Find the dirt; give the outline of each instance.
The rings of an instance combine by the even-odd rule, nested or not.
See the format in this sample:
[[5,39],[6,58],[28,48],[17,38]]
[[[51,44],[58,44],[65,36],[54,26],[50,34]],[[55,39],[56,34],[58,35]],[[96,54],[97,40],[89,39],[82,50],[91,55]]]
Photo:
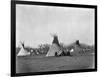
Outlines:
[[70,70],[83,69],[94,68],[94,62],[95,64],[94,59],[94,55],[92,54],[90,55],[75,56],[70,56],[72,57],[68,56],[54,57],[45,57],[45,55],[32,56],[20,57],[16,57],[16,73],[21,73],[36,72],[51,71],[57,71],[66,70]]

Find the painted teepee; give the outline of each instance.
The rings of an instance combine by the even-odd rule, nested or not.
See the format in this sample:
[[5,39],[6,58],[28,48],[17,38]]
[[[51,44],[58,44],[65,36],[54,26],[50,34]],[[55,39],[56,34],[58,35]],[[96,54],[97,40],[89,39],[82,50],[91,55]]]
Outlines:
[[60,48],[59,41],[58,40],[58,36],[57,35],[53,35],[53,39],[54,37],[52,44],[49,49],[48,54],[47,52],[46,56],[59,56],[62,52]]
[[27,50],[25,50],[24,45],[24,43],[21,43],[21,47],[22,46],[18,54],[16,55],[19,56],[25,56],[30,55],[30,52],[27,52]]

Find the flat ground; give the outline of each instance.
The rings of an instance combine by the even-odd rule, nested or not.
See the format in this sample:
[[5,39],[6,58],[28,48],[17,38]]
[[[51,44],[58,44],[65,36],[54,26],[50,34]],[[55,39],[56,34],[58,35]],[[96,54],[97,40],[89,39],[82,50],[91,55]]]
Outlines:
[[20,57],[16,57],[16,71],[17,73],[21,73],[36,72],[51,71],[53,71],[66,70],[70,70],[83,69],[94,68],[94,62],[95,64],[94,59],[94,54],[88,54],[90,55],[76,56],[70,56],[72,57],[67,56],[55,57],[45,57],[45,55],[32,56]]

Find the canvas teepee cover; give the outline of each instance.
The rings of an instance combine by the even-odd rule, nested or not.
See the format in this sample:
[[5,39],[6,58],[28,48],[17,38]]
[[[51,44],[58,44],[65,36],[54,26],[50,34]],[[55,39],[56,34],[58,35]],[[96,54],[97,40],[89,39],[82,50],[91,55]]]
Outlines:
[[16,55],[19,56],[25,56],[30,55],[30,52],[26,52],[28,51],[24,49],[24,45],[23,44],[18,54]]
[[51,46],[50,47],[48,52],[46,56],[55,56],[55,54],[59,55],[63,52],[60,50],[60,46],[58,41],[58,37],[56,35],[52,36],[54,37],[54,39]]

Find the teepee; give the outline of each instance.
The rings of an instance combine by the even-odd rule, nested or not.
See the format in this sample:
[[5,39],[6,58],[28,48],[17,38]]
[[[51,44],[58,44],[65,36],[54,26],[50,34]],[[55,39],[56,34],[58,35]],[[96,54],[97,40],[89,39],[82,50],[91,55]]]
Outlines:
[[[79,41],[80,40],[76,40],[76,41],[73,45],[73,47],[70,51],[72,56],[73,55],[82,55],[83,53],[84,46],[83,48],[82,45]],[[72,52],[72,50],[73,50],[73,51]]]
[[49,49],[48,54],[47,52],[46,56],[59,56],[62,52],[60,48],[60,45],[58,40],[58,36],[57,35],[53,35],[54,38],[52,44]]
[[30,55],[30,52],[27,52],[27,50],[25,50],[24,45],[24,43],[21,43],[21,47],[22,46],[18,54],[16,55],[19,56],[25,56]]

